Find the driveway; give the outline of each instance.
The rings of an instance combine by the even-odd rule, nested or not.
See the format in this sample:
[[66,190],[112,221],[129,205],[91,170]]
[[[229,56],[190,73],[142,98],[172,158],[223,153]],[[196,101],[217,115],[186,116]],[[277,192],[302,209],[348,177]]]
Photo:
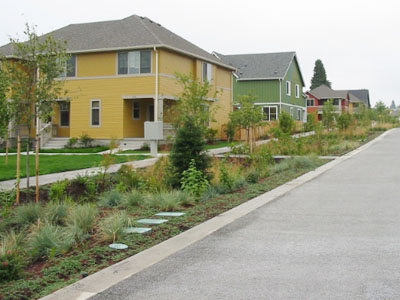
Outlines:
[[91,298],[96,300],[105,299],[257,299],[400,299],[400,130],[396,129],[364,151],[339,164],[325,173],[217,231],[203,239],[136,274]]

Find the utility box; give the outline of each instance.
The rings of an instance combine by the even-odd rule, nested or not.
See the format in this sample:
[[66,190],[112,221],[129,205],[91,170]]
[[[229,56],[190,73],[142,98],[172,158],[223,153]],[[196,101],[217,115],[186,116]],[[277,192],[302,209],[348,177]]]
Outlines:
[[148,121],[144,122],[144,135],[145,139],[150,140],[162,140],[164,139],[163,132],[163,122],[159,121],[151,122],[152,121]]

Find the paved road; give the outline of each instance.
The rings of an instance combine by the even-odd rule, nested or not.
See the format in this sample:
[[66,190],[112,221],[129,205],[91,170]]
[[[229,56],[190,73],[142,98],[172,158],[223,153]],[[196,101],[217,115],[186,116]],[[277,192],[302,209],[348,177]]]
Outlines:
[[400,130],[395,130],[366,150],[340,164],[313,180],[295,189],[278,199],[241,218],[204,239],[108,289],[91,299],[243,299],[400,299]]

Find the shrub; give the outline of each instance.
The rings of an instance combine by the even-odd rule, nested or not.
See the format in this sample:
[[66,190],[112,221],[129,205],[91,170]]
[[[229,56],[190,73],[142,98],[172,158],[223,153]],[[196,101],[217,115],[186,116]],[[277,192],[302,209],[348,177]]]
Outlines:
[[145,201],[145,198],[142,193],[136,190],[133,190],[132,192],[125,197],[123,204],[126,207],[137,207],[143,205]]
[[99,204],[100,206],[107,207],[113,207],[117,206],[121,204],[123,200],[123,196],[122,195],[119,191],[115,190],[111,190],[103,194],[100,199]]
[[141,175],[134,170],[132,166],[128,165],[122,165],[118,171],[117,174],[117,181],[121,182],[126,186],[128,190],[138,188],[139,186],[144,180]]
[[71,205],[68,204],[64,202],[51,202],[46,205],[45,210],[45,217],[47,221],[51,224],[56,225],[65,225],[66,223],[67,216],[68,216]]
[[256,150],[250,157],[251,164],[253,168],[254,168],[256,173],[258,173],[259,177],[265,177],[269,175],[269,171],[270,167],[274,164],[274,159],[270,151],[267,147],[266,147],[261,146],[256,148]]
[[259,172],[256,170],[254,169],[250,171],[246,176],[246,181],[250,183],[257,183],[259,181],[260,177],[261,177]]
[[212,144],[216,142],[216,137],[218,133],[218,130],[210,128],[208,128],[205,133],[205,137],[207,141],[207,143]]
[[102,237],[104,241],[110,242],[114,242],[122,237],[124,233],[123,231],[125,227],[129,226],[131,222],[129,216],[124,211],[120,211],[109,216],[102,220],[99,225],[101,232]]
[[281,131],[285,134],[289,134],[289,135],[293,133],[295,128],[295,123],[290,114],[284,111],[282,111],[279,117],[279,127]]
[[209,184],[207,179],[202,172],[197,167],[194,159],[193,158],[190,162],[189,167],[187,170],[183,171],[182,175],[181,186],[182,190],[183,190],[194,195],[195,196],[200,196],[207,188]]
[[176,195],[174,192],[162,192],[164,193],[159,193],[151,195],[147,200],[147,204],[149,207],[158,209],[162,211],[174,211],[178,209],[180,205],[180,200]]
[[177,133],[176,138],[171,151],[170,158],[172,166],[173,175],[171,179],[173,187],[178,187],[183,179],[183,172],[189,169],[191,162],[194,161],[194,164],[199,171],[204,175],[210,164],[210,159],[205,152],[204,132],[202,128],[187,120],[178,130]]
[[230,121],[226,125],[225,132],[227,136],[228,142],[229,142],[233,141],[234,137],[235,137],[236,127],[234,123]]
[[69,138],[69,139],[66,145],[65,144],[65,148],[73,148],[77,145],[78,141],[78,138],[74,137],[73,137]]
[[67,219],[67,224],[80,230],[85,234],[91,232],[94,227],[98,211],[96,207],[90,204],[84,204],[82,205],[78,205],[73,207],[70,212]]
[[91,137],[86,133],[82,133],[82,134],[79,138],[81,143],[82,143],[85,148],[90,147],[91,147],[94,140],[92,137]]
[[0,245],[0,282],[9,281],[14,280],[20,278],[23,269],[24,263],[23,255],[21,246],[23,238],[22,239],[22,234],[17,234],[13,231],[8,233],[1,236]]
[[28,243],[31,256],[35,259],[43,258],[48,256],[52,257],[68,249],[71,245],[69,240],[64,238],[64,233],[62,228],[51,224],[39,224],[33,232],[30,237]]
[[349,128],[352,122],[352,118],[351,114],[347,113],[344,113],[337,117],[337,125],[340,130],[344,130]]
[[307,121],[308,122],[304,123],[304,131],[307,132],[314,131],[316,129],[316,125],[317,121],[316,118],[316,114],[312,113],[311,113],[307,115]]
[[15,213],[13,217],[13,223],[14,223],[21,226],[30,224],[35,223],[38,219],[42,218],[42,209],[41,205],[34,203],[29,203],[24,205],[23,205],[16,208]]
[[65,180],[59,181],[55,183],[52,184],[50,188],[49,195],[50,199],[54,201],[60,201],[64,200],[69,182],[66,178]]
[[234,177],[230,175],[226,167],[226,165],[223,161],[220,166],[220,185],[224,191],[229,192],[230,192],[233,190],[235,181]]
[[78,200],[82,197],[87,198],[91,198],[95,196],[96,192],[96,184],[93,178],[92,178],[88,176],[84,176],[78,175],[76,178],[71,180],[68,186],[68,193],[74,200]]

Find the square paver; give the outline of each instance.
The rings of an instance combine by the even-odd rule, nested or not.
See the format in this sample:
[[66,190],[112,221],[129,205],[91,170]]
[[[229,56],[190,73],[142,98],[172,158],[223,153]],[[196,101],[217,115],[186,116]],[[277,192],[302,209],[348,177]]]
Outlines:
[[138,223],[145,224],[154,225],[161,224],[169,221],[165,219],[141,219],[137,220]]
[[143,234],[148,232],[152,230],[151,228],[137,227],[126,227],[128,228],[124,228],[123,232],[126,233],[134,233]]
[[179,217],[185,215],[185,213],[181,212],[160,212],[162,213],[157,213],[156,216],[172,217]]

